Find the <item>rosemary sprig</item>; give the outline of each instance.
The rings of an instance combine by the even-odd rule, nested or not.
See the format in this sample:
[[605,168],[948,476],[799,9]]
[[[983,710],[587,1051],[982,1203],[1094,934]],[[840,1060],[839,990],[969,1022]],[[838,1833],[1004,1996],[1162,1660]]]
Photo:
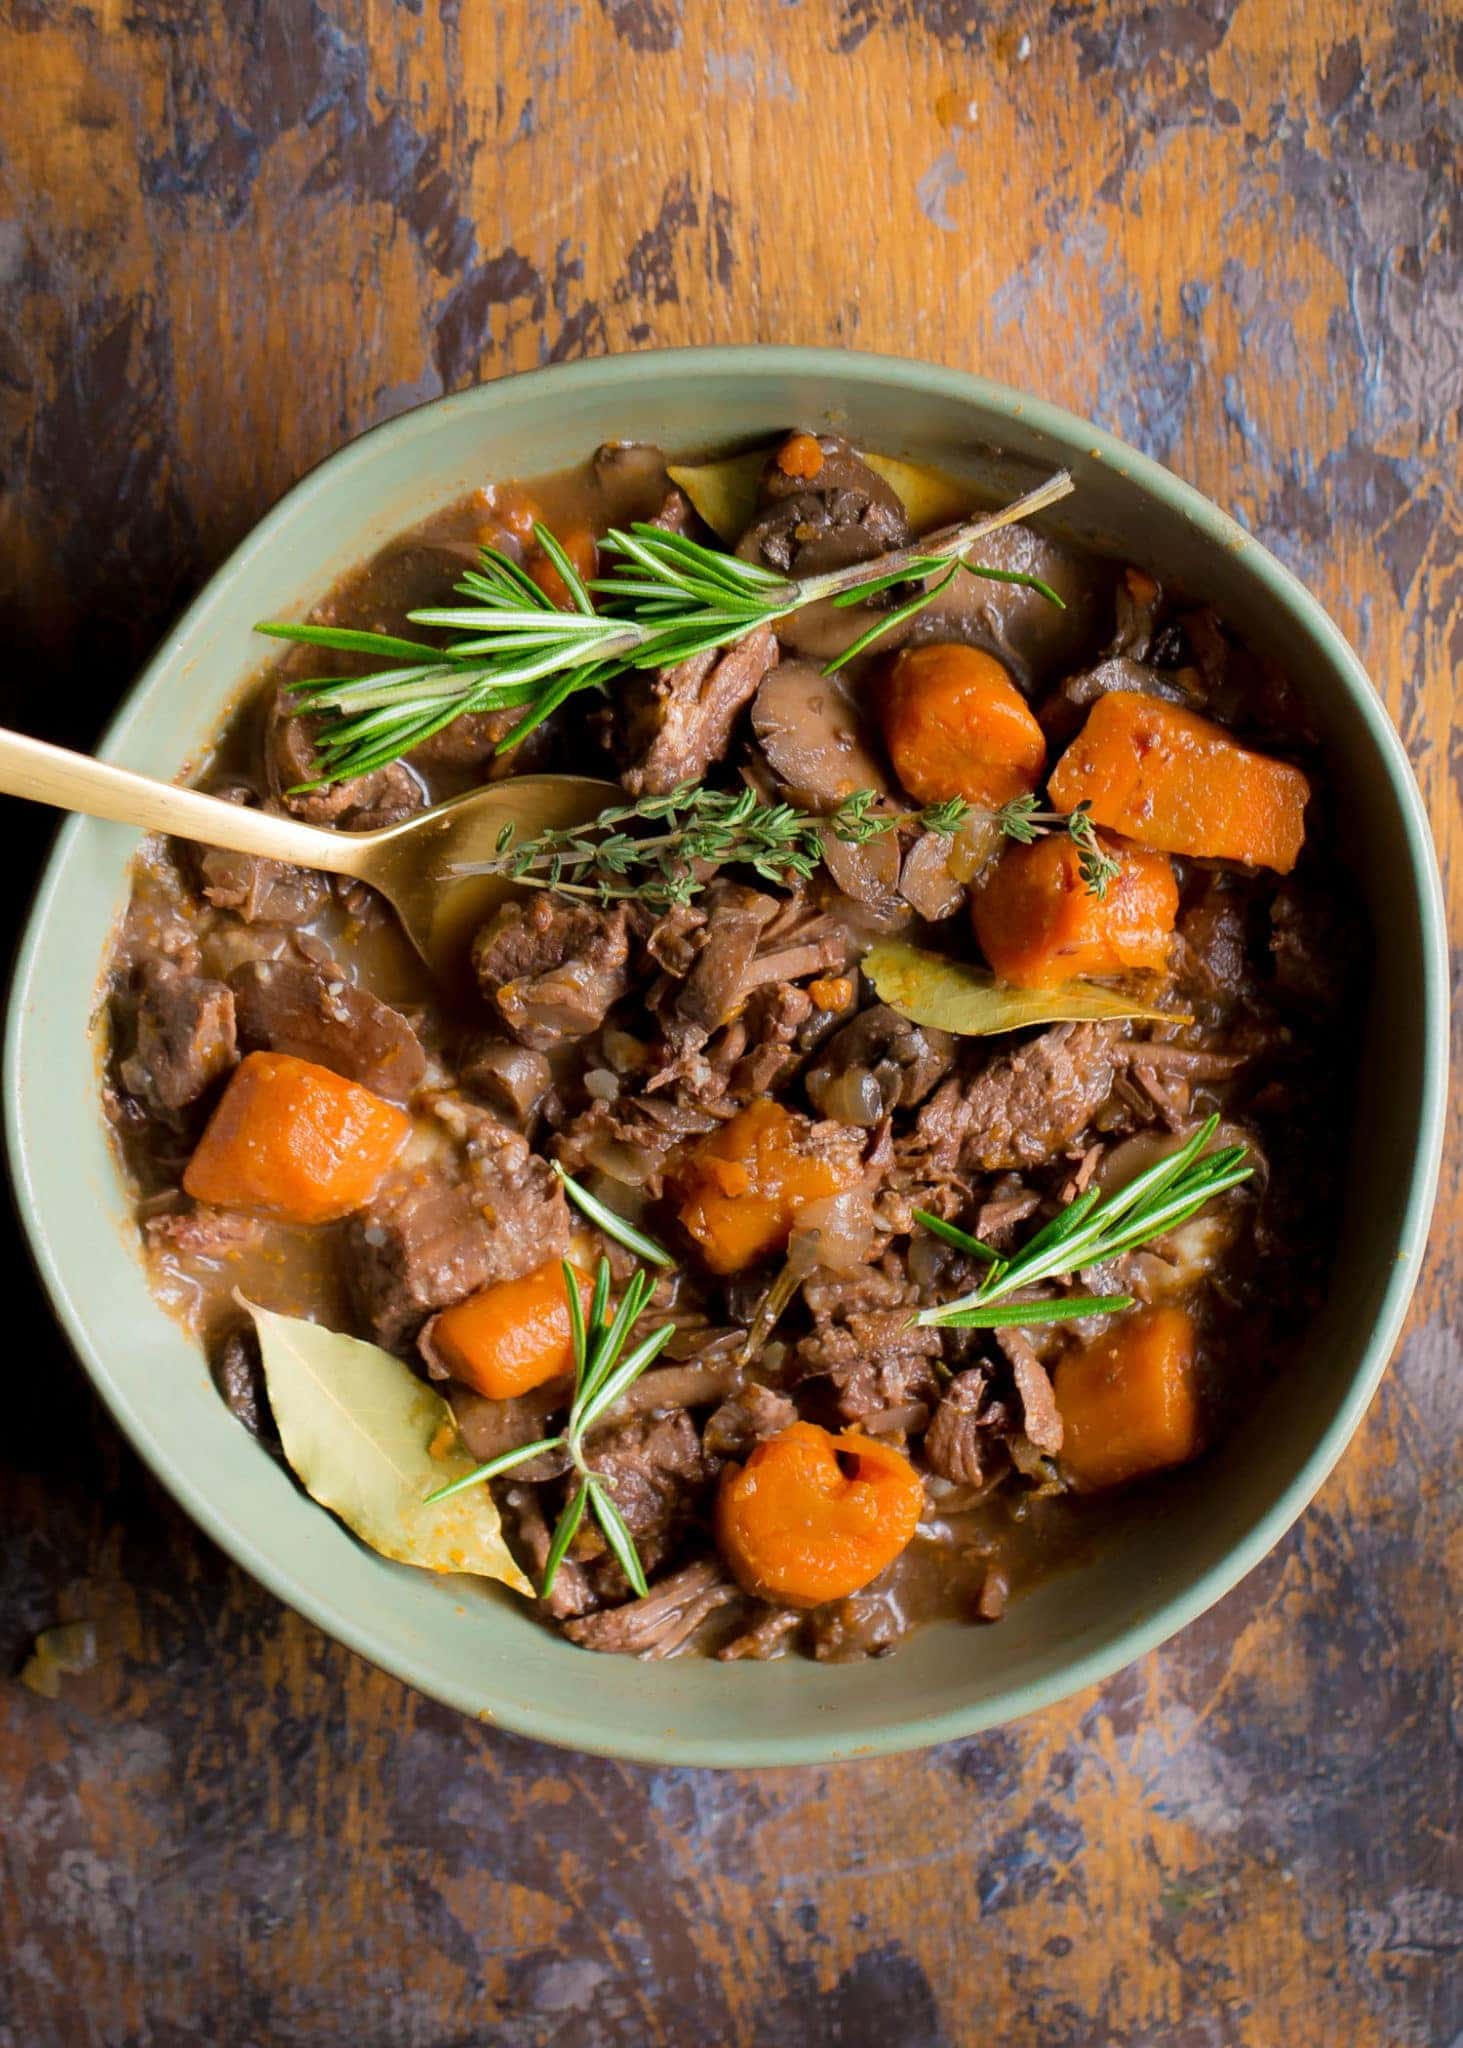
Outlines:
[[517,745],[572,693],[604,687],[629,671],[669,665],[722,646],[817,601],[851,602],[899,584],[923,583],[925,587],[829,665],[830,671],[928,602],[960,571],[1032,587],[1054,602],[1061,601],[1040,579],[971,563],[967,553],[983,536],[1051,506],[1074,488],[1064,471],[1004,509],[873,560],[798,581],[645,523],[610,531],[602,546],[615,559],[614,574],[585,583],[546,527],[534,525],[535,542],[557,569],[572,602],[559,610],[516,561],[489,546],[456,587],[466,605],[422,609],[409,614],[414,624],[454,631],[459,637],[446,646],[320,625],[268,621],[256,630],[287,641],[379,657],[390,665],[367,678],[309,678],[290,684],[299,713],[324,713],[328,721],[315,745],[316,783],[345,780],[388,764],[466,713],[521,709],[522,715],[497,747],[501,753]]
[[552,1168],[564,1189],[567,1198],[607,1236],[649,1263],[664,1269],[674,1267],[675,1259],[661,1245],[629,1223],[614,1210],[576,1182],[557,1161],[551,1161]]
[[1247,1148],[1239,1143],[1206,1153],[1220,1119],[1212,1115],[1178,1151],[1139,1174],[1116,1194],[1105,1198],[1094,1188],[1067,1205],[1009,1259],[995,1255],[990,1247],[921,1211],[915,1215],[942,1238],[987,1261],[986,1274],[974,1292],[919,1313],[912,1322],[925,1327],[983,1328],[1038,1325],[1096,1313],[1113,1313],[1133,1306],[1132,1298],[1118,1295],[1016,1303],[1009,1298],[1032,1285],[1108,1260],[1164,1235],[1192,1217],[1213,1198],[1249,1178],[1254,1168],[1244,1163]]
[[637,1266],[612,1317],[610,1313],[611,1276],[607,1259],[599,1260],[587,1319],[579,1293],[579,1276],[566,1260],[563,1267],[574,1346],[575,1386],[564,1432],[508,1451],[425,1497],[432,1504],[507,1472],[545,1452],[563,1449],[577,1479],[552,1536],[539,1595],[546,1599],[587,1510],[591,1512],[637,1595],[648,1591],[644,1572],[631,1536],[604,1478],[588,1462],[586,1439],[593,1427],[653,1362],[674,1334],[674,1324],[663,1325],[626,1352],[625,1346],[653,1291],[654,1281]]
[[[607,902],[632,898],[659,910],[690,902],[705,887],[705,868],[728,864],[746,865],[765,880],[784,887],[810,879],[823,857],[825,831],[850,844],[864,844],[911,821],[938,832],[957,831],[971,808],[957,798],[912,814],[880,809],[873,790],[854,791],[829,815],[815,815],[786,804],[763,804],[750,788],[724,793],[687,781],[665,795],[606,809],[584,827],[551,829],[515,845],[512,825],[504,826],[491,857],[452,868],[457,875],[497,874],[526,885]],[[623,828],[659,824],[659,832],[636,832]]]

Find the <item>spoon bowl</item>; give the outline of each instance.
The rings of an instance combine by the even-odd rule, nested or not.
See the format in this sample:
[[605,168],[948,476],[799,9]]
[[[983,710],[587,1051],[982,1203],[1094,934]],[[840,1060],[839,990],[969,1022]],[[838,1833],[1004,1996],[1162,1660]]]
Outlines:
[[13,732],[0,731],[0,792],[210,845],[355,879],[375,888],[392,905],[413,945],[439,981],[450,988],[462,980],[471,932],[519,885],[503,875],[456,872],[493,857],[506,827],[519,843],[544,831],[583,825],[620,797],[618,786],[595,778],[565,775],[517,776],[459,796],[391,826],[360,834],[330,830],[162,782]]

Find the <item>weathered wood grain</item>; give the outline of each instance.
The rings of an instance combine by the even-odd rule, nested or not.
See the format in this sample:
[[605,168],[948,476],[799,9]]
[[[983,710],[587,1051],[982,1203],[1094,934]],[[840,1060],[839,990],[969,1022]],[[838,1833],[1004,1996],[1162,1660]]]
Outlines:
[[[1458,409],[1463,390],[1457,212],[1458,16],[1441,0],[1328,1],[728,0],[438,0],[9,0],[0,7],[0,449],[6,721],[85,744],[170,614],[283,487],[352,432],[445,388],[586,352],[697,341],[798,339],[921,354],[1034,387],[1112,426],[1231,506],[1321,593],[1368,662],[1413,754],[1462,918]],[[912,1759],[757,1777],[633,1769],[558,1755],[465,1723],[375,1673],[272,1602],[190,1529],[100,1417],[31,1283],[20,1277],[0,1440],[0,1664],[13,1670],[33,1630],[70,1613],[102,1618],[107,1655],[53,1707],[0,1682],[0,2048],[538,2044],[1012,2043],[1012,2048],[1431,2048],[1459,2030],[1457,1495],[1449,1490],[1460,1361],[1460,1146],[1452,1145],[1431,1258],[1399,1359],[1358,1441],[1291,1538],[1214,1613],[1111,1684],[1010,1730]],[[34,864],[35,820],[10,816],[14,870]]]

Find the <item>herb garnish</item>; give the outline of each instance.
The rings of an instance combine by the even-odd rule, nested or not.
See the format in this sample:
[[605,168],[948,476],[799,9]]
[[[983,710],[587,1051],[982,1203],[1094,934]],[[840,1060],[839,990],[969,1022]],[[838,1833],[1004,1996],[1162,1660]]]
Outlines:
[[1121,862],[1103,850],[1097,840],[1090,812],[1090,800],[1084,799],[1069,813],[1041,811],[1036,796],[1030,795],[1010,800],[996,816],[1002,832],[1014,840],[1027,844],[1053,830],[1064,830],[1080,850],[1079,872],[1089,894],[1104,901],[1109,883],[1121,873]]
[[592,1512],[608,1544],[636,1593],[642,1596],[649,1590],[634,1542],[604,1478],[587,1461],[585,1439],[592,1428],[659,1355],[675,1332],[675,1324],[662,1325],[622,1357],[629,1334],[649,1301],[655,1284],[642,1267],[635,1268],[612,1318],[609,1313],[611,1278],[608,1260],[599,1259],[587,1321],[580,1298],[580,1277],[566,1260],[563,1270],[573,1336],[575,1385],[567,1422],[562,1434],[516,1447],[425,1497],[432,1504],[502,1474],[548,1451],[565,1451],[578,1478],[552,1535],[539,1596],[548,1597],[560,1566],[588,1510]]
[[[845,843],[865,844],[909,822],[943,834],[959,830],[971,808],[957,798],[913,814],[878,809],[878,794],[867,789],[850,794],[826,817],[804,812],[788,804],[763,804],[752,789],[719,792],[688,781],[666,794],[607,809],[583,827],[548,830],[515,845],[512,825],[505,826],[491,858],[455,867],[455,874],[498,874],[523,884],[607,902],[631,898],[659,910],[688,903],[705,887],[704,867],[743,864],[768,881],[786,887],[811,878],[823,858],[824,832]],[[659,832],[633,833],[624,826],[661,825]]]
[[1065,471],[1002,510],[865,563],[796,581],[644,522],[609,532],[602,547],[617,559],[613,575],[585,584],[550,531],[536,523],[533,536],[570,593],[571,607],[560,611],[516,561],[489,546],[456,588],[468,605],[421,609],[409,615],[414,624],[454,630],[461,636],[445,648],[405,638],[320,625],[270,621],[256,630],[281,639],[353,653],[376,654],[388,667],[356,680],[310,679],[289,684],[299,713],[326,713],[329,720],[315,744],[317,783],[350,779],[396,760],[466,713],[521,708],[523,715],[497,747],[502,753],[517,745],[570,696],[637,670],[672,665],[695,654],[727,645],[816,601],[852,602],[902,583],[926,583],[908,604],[885,616],[829,666],[830,671],[930,602],[962,569],[983,578],[1030,587],[1058,606],[1063,600],[1037,577],[984,567],[964,557],[988,533],[1050,507],[1074,488]]
[[676,1265],[672,1255],[574,1180],[556,1159],[550,1163],[570,1202],[599,1227],[604,1234],[653,1265],[668,1269]]
[[986,1275],[978,1289],[953,1301],[923,1311],[911,1320],[917,1325],[936,1328],[986,1328],[1036,1325],[1131,1308],[1134,1300],[1126,1296],[1071,1297],[1054,1301],[1014,1302],[1009,1298],[1024,1288],[1115,1257],[1162,1236],[1188,1220],[1211,1199],[1251,1177],[1253,1167],[1244,1163],[1247,1147],[1237,1143],[1206,1154],[1220,1119],[1214,1114],[1175,1153],[1143,1171],[1113,1196],[1093,1188],[1066,1206],[1008,1260],[960,1229],[920,1209],[913,1211],[917,1220],[940,1238],[988,1264]]

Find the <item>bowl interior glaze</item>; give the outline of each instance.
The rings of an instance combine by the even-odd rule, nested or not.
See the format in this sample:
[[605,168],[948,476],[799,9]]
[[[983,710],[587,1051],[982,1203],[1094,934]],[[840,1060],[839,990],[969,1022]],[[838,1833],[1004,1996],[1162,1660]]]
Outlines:
[[106,757],[166,778],[179,774],[262,663],[253,621],[304,607],[387,538],[490,478],[556,469],[608,438],[652,438],[680,452],[756,439],[790,423],[829,425],[883,451],[935,459],[1005,496],[1065,464],[1079,487],[1055,521],[1074,538],[1179,578],[1299,681],[1325,741],[1335,786],[1366,856],[1355,865],[1377,932],[1362,1103],[1356,1141],[1317,1165],[1329,1173],[1348,1159],[1351,1189],[1331,1295],[1319,1324],[1253,1419],[1186,1479],[1133,1504],[1090,1557],[1024,1595],[997,1629],[930,1627],[889,1660],[845,1667],[596,1660],[542,1630],[511,1596],[467,1580],[436,1579],[377,1559],[303,1496],[223,1408],[197,1349],[150,1297],[99,1107],[94,1026],[99,969],[126,893],[131,830],[79,818],[64,827],[34,905],[11,994],[5,1087],[12,1168],[22,1219],[57,1311],[116,1419],[155,1472],[210,1535],[279,1596],[382,1667],[468,1714],[561,1744],[648,1761],[739,1766],[841,1759],[962,1736],[1031,1711],[1111,1672],[1185,1625],[1253,1566],[1307,1503],[1354,1430],[1392,1351],[1426,1239],[1444,1114],[1446,985],[1440,892],[1431,842],[1405,755],[1358,661],[1320,607],[1273,557],[1198,493],[1098,429],[1039,401],[952,371],[842,352],[748,348],[643,354],[564,366],[481,387],[402,416],[343,449],[292,490],[217,574],[155,654],[105,740]]

